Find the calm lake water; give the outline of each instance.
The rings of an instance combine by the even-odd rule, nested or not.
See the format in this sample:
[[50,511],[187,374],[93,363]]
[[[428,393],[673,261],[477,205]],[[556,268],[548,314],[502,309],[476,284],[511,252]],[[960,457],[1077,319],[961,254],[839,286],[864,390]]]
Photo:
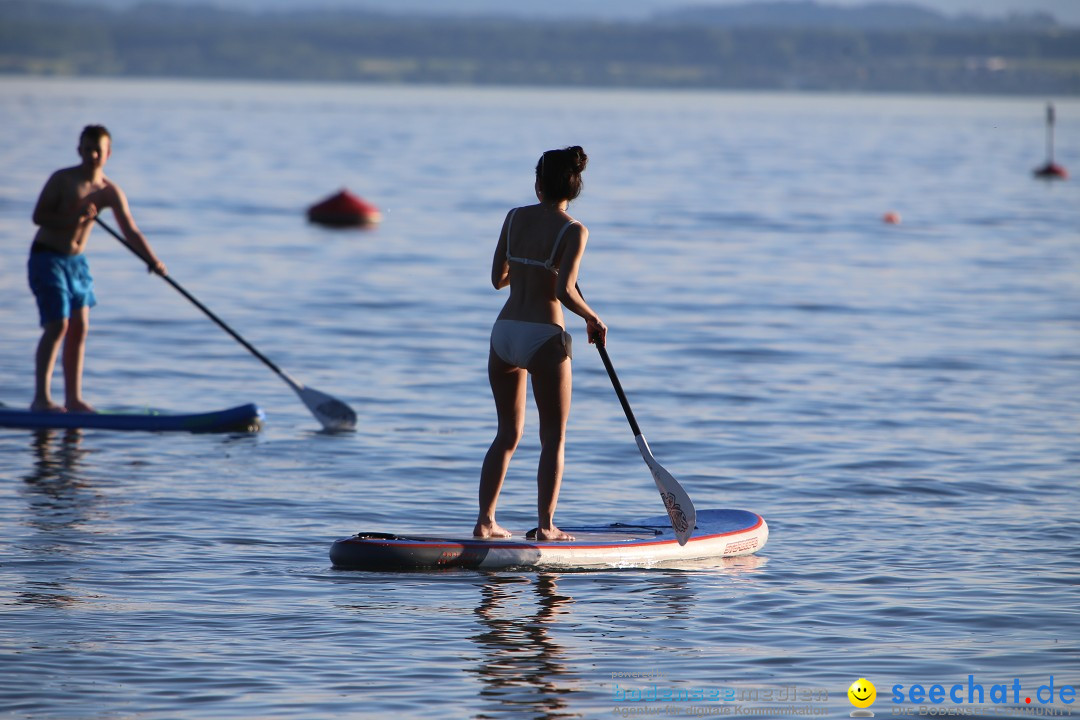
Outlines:
[[[127,190],[136,218],[176,279],[299,380],[349,402],[361,416],[356,434],[326,435],[287,386],[100,230],[88,251],[98,292],[85,377],[87,399],[102,408],[214,409],[253,400],[267,411],[267,428],[256,436],[0,432],[0,716],[41,718],[547,718],[688,715],[848,716],[847,686],[862,677],[877,685],[877,716],[920,711],[910,686],[983,685],[985,703],[960,706],[990,718],[1052,708],[1037,688],[1053,683],[1056,712],[1076,711],[1063,687],[1080,685],[1080,519],[1080,184],[1036,182],[1030,171],[1045,159],[1041,100],[46,80],[0,79],[3,172],[0,176],[0,402],[29,403],[37,316],[24,276],[33,204],[49,172],[75,162],[80,127],[104,122],[115,135],[109,174]],[[763,514],[773,534],[755,558],[683,569],[558,573],[365,574],[331,569],[329,543],[359,530],[455,532],[472,528],[479,463],[495,429],[485,372],[488,330],[505,296],[488,285],[490,258],[506,209],[533,201],[531,169],[542,149],[581,143],[591,157],[584,194],[570,210],[592,230],[580,284],[611,328],[609,351],[655,455],[702,508],[735,506]],[[576,320],[575,392],[559,521],[571,525],[655,516],[662,507],[601,364]],[[385,222],[371,231],[331,231],[306,224],[303,209],[345,185],[381,208]],[[520,531],[534,525],[536,428],[532,413],[500,505],[500,521]],[[1080,101],[1058,102],[1058,161],[1080,174]]]

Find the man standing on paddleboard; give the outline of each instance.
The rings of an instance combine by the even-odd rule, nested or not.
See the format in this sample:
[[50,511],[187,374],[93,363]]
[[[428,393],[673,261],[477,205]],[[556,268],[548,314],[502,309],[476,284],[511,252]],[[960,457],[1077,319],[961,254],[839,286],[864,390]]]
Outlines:
[[579,196],[587,157],[580,146],[544,152],[536,166],[535,193],[540,203],[511,210],[505,219],[494,254],[491,279],[496,290],[509,286],[511,292],[492,329],[488,373],[498,417],[498,432],[483,461],[479,491],[479,512],[473,535],[482,538],[511,537],[511,533],[495,522],[495,507],[512,456],[523,434],[527,378],[530,374],[540,422],[541,450],[537,478],[538,494],[538,525],[534,537],[539,540],[573,540],[552,523],[563,472],[565,434],[571,399],[571,339],[564,326],[563,306],[586,320],[589,342],[605,342],[607,328],[577,290],[577,278],[588,235],[586,227],[567,214],[568,203]]
[[[134,223],[124,191],[104,175],[103,170],[111,152],[111,136],[103,125],[88,125],[81,132],[78,148],[81,164],[55,171],[46,183],[33,211],[33,222],[40,227],[32,243],[28,265],[29,283],[37,301],[43,333],[35,355],[35,393],[30,410],[54,412],[95,412],[82,398],[81,383],[90,307],[96,304],[92,280],[84,252],[94,220],[101,209],[111,208],[127,241],[147,264],[149,271],[165,276],[166,270]],[[61,341],[63,345],[63,361],[66,403],[63,407],[51,399],[51,378]]]

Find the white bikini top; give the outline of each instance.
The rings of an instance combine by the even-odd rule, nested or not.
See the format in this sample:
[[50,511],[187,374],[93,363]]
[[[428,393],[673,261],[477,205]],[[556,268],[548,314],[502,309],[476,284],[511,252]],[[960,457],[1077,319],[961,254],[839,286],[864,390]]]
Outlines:
[[506,255],[507,261],[513,262],[545,268],[557,276],[559,271],[555,265],[555,259],[565,232],[573,225],[578,224],[577,220],[570,220],[562,227],[557,235],[550,257],[546,261],[542,261],[530,258],[522,257],[515,257],[511,255],[509,242],[513,218],[518,208],[514,208],[510,213],[507,226],[507,251]]

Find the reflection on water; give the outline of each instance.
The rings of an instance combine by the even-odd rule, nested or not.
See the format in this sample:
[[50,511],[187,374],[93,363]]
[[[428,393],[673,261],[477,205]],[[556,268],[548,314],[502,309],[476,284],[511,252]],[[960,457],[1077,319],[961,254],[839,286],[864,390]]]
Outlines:
[[605,658],[599,663],[582,663],[582,643],[590,642],[587,626],[605,627],[601,643],[629,643],[632,648],[641,643],[672,649],[685,645],[698,635],[703,611],[716,612],[710,593],[701,593],[705,576],[725,587],[756,585],[768,559],[757,555],[687,563],[677,569],[594,571],[487,576],[480,588],[480,601],[474,613],[482,630],[471,637],[483,660],[468,670],[484,682],[479,697],[486,709],[476,717],[501,717],[507,714],[538,719],[581,717],[583,708],[610,710],[614,673],[652,670],[660,655],[650,659],[632,655]]
[[[570,686],[574,677],[566,665],[565,651],[552,637],[549,631],[560,615],[566,614],[574,599],[558,592],[558,574],[540,572],[534,577],[520,575],[491,575],[481,587],[481,600],[475,611],[483,630],[472,638],[480,650],[483,659],[473,670],[484,683],[479,697],[492,706],[492,715],[482,712],[476,717],[489,717],[512,710],[524,717],[543,719],[579,716],[568,708],[567,695],[575,691]],[[527,609],[527,597],[522,591],[530,583],[534,589],[536,606],[530,613]]]
[[12,595],[12,604],[57,607],[80,601],[80,594],[68,586],[69,572],[67,568],[72,548],[83,542],[79,528],[91,519],[100,498],[85,477],[84,459],[90,452],[81,445],[83,437],[81,429],[49,430],[34,431],[31,441],[31,449],[34,459],[32,472],[24,476],[24,495],[29,511],[24,524],[37,530],[39,534],[24,541],[24,546],[30,553],[29,564],[33,566],[27,578]]
[[662,565],[666,569],[674,569],[690,571],[724,570],[726,576],[738,578],[743,575],[752,575],[754,571],[764,566],[768,561],[768,557],[757,554],[733,557],[706,558],[697,560],[682,560]]
[[[609,630],[609,639],[624,633],[665,643],[668,632],[692,633],[703,604],[694,579],[704,573],[713,573],[732,583],[749,582],[766,559],[748,556],[700,563],[693,568],[673,570],[556,573],[539,571],[534,574],[491,574],[480,585],[480,600],[474,612],[482,629],[471,637],[483,660],[468,670],[483,682],[479,697],[487,709],[476,716],[482,718],[512,715],[540,720],[582,716],[575,708],[588,703],[574,697],[587,694],[605,701],[611,690],[608,683],[583,674],[580,653],[581,623],[594,615],[604,616],[622,631]],[[567,586],[576,586],[581,590],[578,608]],[[574,647],[565,647],[557,638],[565,636]],[[635,667],[611,667],[616,671],[639,670]],[[620,598],[613,604],[597,598]]]
[[24,477],[27,490],[26,495],[31,512],[29,523],[43,532],[51,531],[73,526],[87,519],[87,511],[94,501],[94,496],[83,475],[83,459],[89,452],[81,446],[83,437],[80,429],[63,430],[41,430],[33,433],[31,445],[34,459],[33,471]]
[[84,599],[72,593],[70,588],[59,582],[32,582],[15,592],[11,604],[20,605],[27,605],[49,607],[62,607],[79,602]]

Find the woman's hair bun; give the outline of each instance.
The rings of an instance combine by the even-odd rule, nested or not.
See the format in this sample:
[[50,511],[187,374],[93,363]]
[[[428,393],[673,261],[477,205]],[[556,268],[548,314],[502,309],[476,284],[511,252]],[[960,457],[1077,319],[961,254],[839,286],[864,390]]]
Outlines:
[[581,174],[586,168],[588,162],[588,158],[585,152],[581,146],[574,146],[566,148],[571,157],[571,165],[575,173]]

